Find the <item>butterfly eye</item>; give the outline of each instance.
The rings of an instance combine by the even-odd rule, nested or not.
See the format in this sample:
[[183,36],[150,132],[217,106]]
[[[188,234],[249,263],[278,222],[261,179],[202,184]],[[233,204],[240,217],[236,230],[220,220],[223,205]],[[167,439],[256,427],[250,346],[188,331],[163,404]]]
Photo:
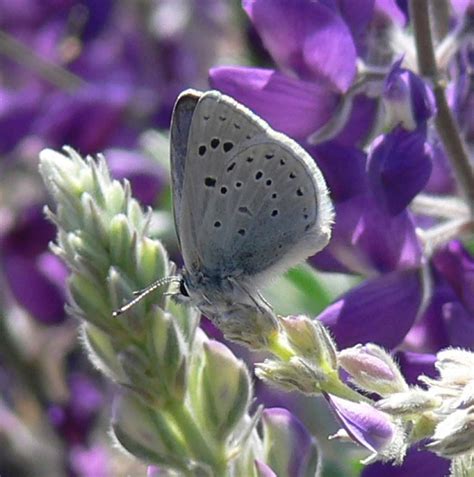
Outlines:
[[184,279],[181,279],[179,288],[180,294],[184,296],[185,297],[189,297],[189,294],[186,286],[185,283]]

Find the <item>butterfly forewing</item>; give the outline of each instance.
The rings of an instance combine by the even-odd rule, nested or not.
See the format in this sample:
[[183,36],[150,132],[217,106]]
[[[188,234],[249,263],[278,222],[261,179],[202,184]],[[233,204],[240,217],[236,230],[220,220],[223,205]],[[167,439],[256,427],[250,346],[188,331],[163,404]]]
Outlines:
[[[187,142],[184,175],[176,220],[186,269],[191,273],[201,272],[208,276],[229,276],[236,275],[256,276],[275,266],[285,268],[298,262],[318,250],[328,239],[331,210],[324,181],[314,163],[304,150],[283,135],[275,132],[262,120],[232,99],[217,92],[208,92],[201,97],[194,108]],[[328,231],[321,235],[320,229],[324,222]]]

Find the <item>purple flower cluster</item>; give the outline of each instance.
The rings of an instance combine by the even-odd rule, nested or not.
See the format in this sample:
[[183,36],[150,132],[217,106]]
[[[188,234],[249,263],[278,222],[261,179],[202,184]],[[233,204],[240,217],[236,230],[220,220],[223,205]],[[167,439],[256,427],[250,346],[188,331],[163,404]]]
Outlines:
[[[325,175],[335,206],[336,216],[332,239],[328,247],[311,259],[313,265],[323,271],[362,275],[366,280],[340,297],[317,317],[331,330],[340,349],[371,341],[397,353],[403,372],[411,383],[420,374],[433,375],[434,353],[447,346],[474,347],[473,271],[474,259],[461,241],[449,241],[463,233],[461,227],[437,240],[435,232],[445,224],[439,218],[456,219],[460,214],[445,212],[441,201],[430,207],[420,203],[429,193],[441,198],[458,193],[445,147],[434,126],[437,108],[431,84],[418,75],[409,51],[404,51],[400,39],[410,22],[405,2],[364,0],[360,2],[328,1],[243,0],[243,7],[274,64],[274,68],[223,66],[210,69],[210,85],[234,97],[258,113],[274,127],[297,139],[312,155]],[[458,122],[462,138],[471,148],[472,136],[472,82],[469,77],[472,66],[472,6],[453,2],[452,17],[444,36],[455,45],[445,61],[451,80],[448,88],[450,105]],[[363,410],[345,408],[332,397],[330,402],[347,429],[362,435],[358,442],[391,433],[389,429],[380,429],[375,420],[368,422]],[[430,475],[445,475],[447,463],[436,456],[412,450],[405,465],[390,471],[392,475],[414,475],[410,470],[423,455],[425,468],[434,468]],[[379,463],[363,475],[380,475]],[[361,424],[364,430],[354,431]]]
[[[415,29],[413,11],[404,0],[242,0],[242,8],[249,20],[248,43],[254,58],[264,58],[266,66],[213,66],[226,58],[242,58],[239,31],[226,0],[120,2],[116,0],[0,0],[0,70],[7,72],[0,80],[0,153],[2,160],[0,224],[0,259],[3,282],[2,313],[14,316],[19,309],[43,331],[68,326],[65,311],[67,268],[47,247],[57,232],[43,216],[44,193],[36,174],[38,152],[44,147],[59,148],[67,143],[85,154],[104,152],[113,177],[130,181],[133,195],[145,206],[167,207],[158,199],[168,188],[167,173],[143,146],[143,132],[150,128],[167,129],[176,96],[186,87],[216,88],[246,105],[276,129],[298,141],[310,153],[322,171],[330,189],[336,216],[331,243],[309,261],[316,270],[360,277],[360,283],[337,298],[315,318],[330,330],[340,350],[357,350],[357,357],[346,355],[370,374],[373,370],[390,385],[416,385],[421,375],[436,377],[435,354],[447,346],[474,349],[474,266],[470,196],[453,160],[453,152],[439,126],[441,93],[445,95],[466,157],[474,153],[474,90],[472,76],[474,64],[474,3],[470,0],[451,0],[445,19],[438,10],[431,13],[438,23],[433,37],[438,71],[431,75],[416,66],[424,52],[417,49],[412,33]],[[93,477],[105,472],[107,459],[102,448],[90,442],[103,397],[87,375],[72,372],[64,378],[71,397],[63,403],[43,402],[49,422],[66,449],[66,471],[73,475]],[[300,475],[316,467],[317,445],[301,422],[284,408],[265,409],[262,420],[263,445],[277,435],[279,452],[268,451],[269,460],[255,462],[257,476]],[[401,437],[381,410],[324,393],[327,402],[344,429],[338,437],[350,438],[376,455]],[[425,450],[423,442],[409,449],[400,467],[375,461],[362,470],[363,477],[427,475],[440,477],[448,473],[449,461]],[[368,347],[356,347],[370,342],[386,349],[398,361],[403,379]],[[149,475],[162,475],[159,467],[149,467]]]

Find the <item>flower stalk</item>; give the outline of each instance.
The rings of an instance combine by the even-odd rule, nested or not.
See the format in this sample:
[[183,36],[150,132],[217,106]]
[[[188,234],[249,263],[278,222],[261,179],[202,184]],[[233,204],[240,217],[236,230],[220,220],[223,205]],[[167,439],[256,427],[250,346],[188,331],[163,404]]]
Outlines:
[[410,15],[412,19],[420,74],[430,80],[433,88],[437,110],[435,121],[436,130],[442,142],[453,168],[457,181],[472,214],[474,214],[474,172],[470,164],[466,146],[462,139],[451,110],[450,110],[445,93],[446,84],[437,67],[432,36],[429,8],[430,0],[410,0]]

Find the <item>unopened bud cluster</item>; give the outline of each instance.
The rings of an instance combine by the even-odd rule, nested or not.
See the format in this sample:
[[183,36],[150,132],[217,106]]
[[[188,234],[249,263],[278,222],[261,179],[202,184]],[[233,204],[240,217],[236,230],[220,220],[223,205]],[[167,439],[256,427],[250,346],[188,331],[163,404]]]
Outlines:
[[294,390],[307,394],[323,394],[344,427],[333,437],[354,440],[372,453],[363,463],[369,463],[377,460],[402,462],[408,447],[422,441],[426,443],[426,448],[448,459],[453,459],[453,468],[468,469],[472,467],[470,463],[474,457],[474,353],[460,350],[448,349],[438,353],[436,366],[441,376],[436,380],[422,376],[418,379],[425,387],[408,385],[393,357],[379,346],[369,343],[338,351],[327,329],[318,321],[302,316],[292,316],[279,319],[280,330],[270,349],[275,356],[257,364],[257,376],[283,389]]

